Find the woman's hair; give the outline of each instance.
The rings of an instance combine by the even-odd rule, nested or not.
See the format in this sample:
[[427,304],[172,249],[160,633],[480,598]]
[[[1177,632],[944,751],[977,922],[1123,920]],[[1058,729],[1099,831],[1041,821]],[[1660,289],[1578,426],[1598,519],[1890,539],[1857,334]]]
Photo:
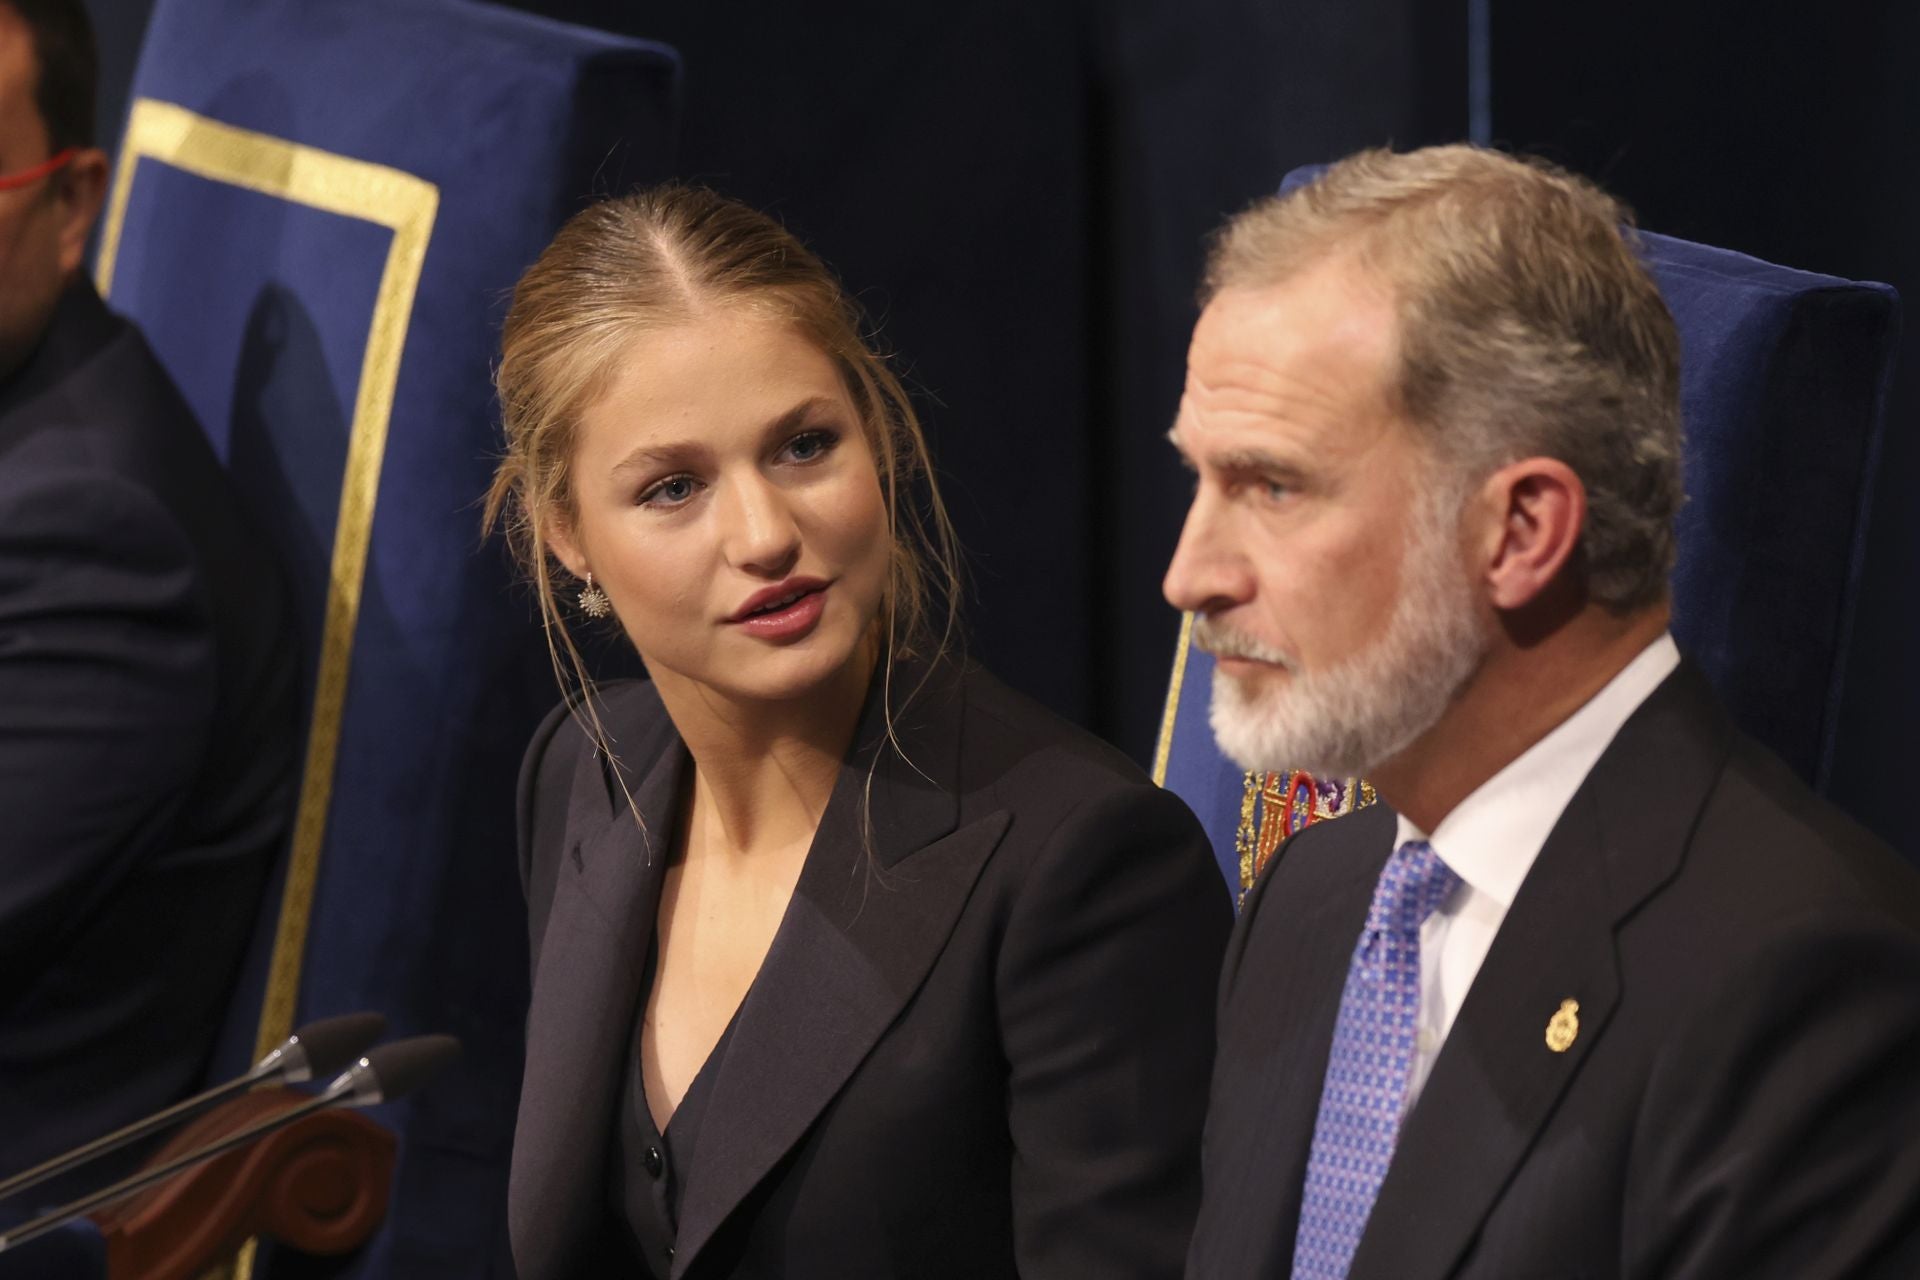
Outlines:
[[882,677],[889,682],[894,658],[943,656],[954,644],[961,584],[956,539],[931,471],[923,430],[897,375],[863,333],[861,312],[827,266],[776,220],[704,188],[672,184],[595,204],[572,217],[518,282],[506,320],[496,376],[506,447],[485,502],[486,528],[503,526],[513,553],[536,587],[556,676],[576,708],[585,705],[588,731],[604,750],[608,745],[592,706],[591,683],[558,596],[572,581],[557,574],[547,535],[577,515],[570,471],[580,416],[607,388],[619,361],[638,335],[690,322],[715,308],[746,308],[786,320],[833,361],[847,387],[877,466],[893,546],[883,607]]

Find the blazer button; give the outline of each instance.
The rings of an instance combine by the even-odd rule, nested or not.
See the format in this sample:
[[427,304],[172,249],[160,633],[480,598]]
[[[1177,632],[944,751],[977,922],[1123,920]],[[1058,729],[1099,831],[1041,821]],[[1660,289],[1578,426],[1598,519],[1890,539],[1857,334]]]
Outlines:
[[644,1167],[650,1176],[657,1179],[661,1176],[664,1166],[664,1160],[661,1152],[657,1146],[649,1145],[644,1154],[643,1159]]

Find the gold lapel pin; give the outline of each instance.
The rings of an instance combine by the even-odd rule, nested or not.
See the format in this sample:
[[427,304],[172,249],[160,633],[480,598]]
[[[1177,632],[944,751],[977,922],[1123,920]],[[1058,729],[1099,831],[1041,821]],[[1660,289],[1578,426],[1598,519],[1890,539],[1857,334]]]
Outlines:
[[1564,1053],[1572,1046],[1579,1032],[1579,1003],[1572,999],[1564,999],[1549,1021],[1545,1033],[1545,1044],[1553,1053]]

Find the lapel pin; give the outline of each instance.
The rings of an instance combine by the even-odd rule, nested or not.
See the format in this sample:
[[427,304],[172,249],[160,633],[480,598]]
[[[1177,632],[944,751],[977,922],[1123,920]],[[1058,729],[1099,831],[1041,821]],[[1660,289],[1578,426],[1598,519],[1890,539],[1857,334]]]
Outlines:
[[1550,1019],[1545,1032],[1545,1044],[1553,1053],[1564,1053],[1572,1046],[1579,1032],[1578,1001],[1566,998]]

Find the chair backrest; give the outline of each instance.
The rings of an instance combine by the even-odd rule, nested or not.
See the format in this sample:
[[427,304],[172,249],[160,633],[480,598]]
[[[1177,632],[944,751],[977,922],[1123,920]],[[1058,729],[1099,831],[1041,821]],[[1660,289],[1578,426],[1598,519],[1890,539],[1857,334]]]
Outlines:
[[[1787,269],[1748,256],[1656,234],[1640,233],[1639,248],[1676,320],[1681,342],[1687,502],[1678,520],[1679,555],[1673,579],[1673,631],[1682,650],[1702,667],[1742,728],[1784,758],[1810,784],[1824,791],[1832,768],[1848,644],[1867,526],[1867,511],[1899,326],[1899,299],[1890,287]],[[1363,780],[1246,774],[1219,754],[1206,721],[1213,660],[1191,647],[1183,624],[1154,764],[1155,777],[1187,800],[1205,823],[1229,885],[1240,894],[1285,834],[1372,798]],[[1291,191],[1324,171],[1318,165],[1289,173],[1280,190]]]
[[583,198],[667,175],[677,128],[678,62],[671,50],[460,0],[160,0],[147,31],[96,269],[111,305],[141,323],[278,546],[294,589],[310,710],[295,836],[260,927],[212,1076],[232,1075],[303,1020],[364,1007],[387,1013],[397,1034],[445,1030],[464,1040],[466,1060],[417,1099],[375,1113],[402,1138],[390,1223],[352,1268],[353,1275],[469,1278],[504,1272],[504,1184],[522,1053],[526,976],[524,909],[514,863],[514,776],[532,726],[557,697],[534,607],[499,546],[479,538],[479,505],[500,447],[489,374],[511,284]]

